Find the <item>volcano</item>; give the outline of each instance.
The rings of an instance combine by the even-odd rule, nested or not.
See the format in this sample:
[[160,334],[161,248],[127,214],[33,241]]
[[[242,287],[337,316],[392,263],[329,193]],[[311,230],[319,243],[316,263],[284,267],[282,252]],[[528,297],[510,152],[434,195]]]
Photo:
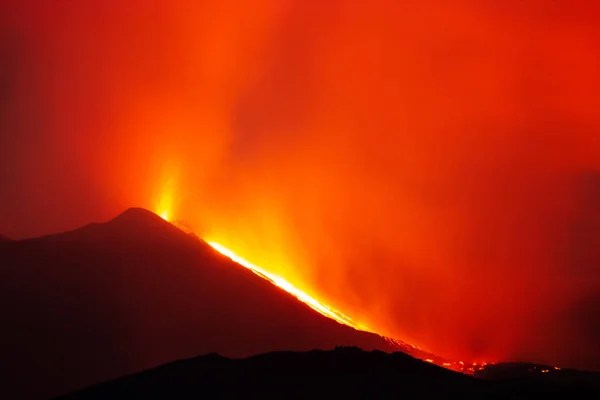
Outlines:
[[393,351],[395,346],[376,334],[359,331],[322,316],[295,298],[219,253],[207,244],[147,210],[133,208],[105,223],[93,223],[76,230],[27,240],[0,241],[0,290],[2,297],[0,308],[4,323],[0,335],[2,360],[0,398],[41,399],[59,395],[90,385],[157,366],[175,360],[214,352],[229,357],[245,357],[271,351],[306,351],[314,349],[331,349],[337,346],[357,346],[366,350]]

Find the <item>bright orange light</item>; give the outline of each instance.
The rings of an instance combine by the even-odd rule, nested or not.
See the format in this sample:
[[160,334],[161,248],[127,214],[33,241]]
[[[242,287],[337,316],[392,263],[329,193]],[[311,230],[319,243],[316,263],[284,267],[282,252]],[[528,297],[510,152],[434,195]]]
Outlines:
[[161,212],[160,214],[161,218],[162,218],[167,221],[168,221],[168,211],[164,210],[166,211]]
[[173,204],[174,199],[175,195],[175,179],[171,175],[161,187],[157,200],[155,200],[155,210],[156,214],[166,221],[169,221],[172,216]]

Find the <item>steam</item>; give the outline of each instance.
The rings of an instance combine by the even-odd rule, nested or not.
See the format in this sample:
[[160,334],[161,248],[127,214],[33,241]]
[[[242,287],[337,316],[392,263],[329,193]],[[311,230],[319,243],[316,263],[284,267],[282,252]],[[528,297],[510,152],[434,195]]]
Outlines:
[[[0,163],[8,184],[0,199],[7,204],[0,223],[15,229],[25,213],[42,216],[51,208],[61,216],[34,229],[57,230],[113,215],[133,203],[156,209],[161,202],[172,202],[173,219],[187,219],[205,237],[223,244],[379,332],[410,341],[445,356],[489,360],[521,359],[598,368],[600,322],[592,311],[600,304],[600,213],[599,66],[597,10],[586,2],[451,2],[380,2],[327,1],[202,2],[193,7],[156,1],[149,6],[85,2],[77,5],[51,2],[42,7],[15,6],[6,38],[18,38],[18,72],[8,77],[14,88],[1,115],[3,148],[13,149]],[[8,189],[19,202],[9,203]],[[168,186],[171,199],[161,199]],[[32,182],[26,189],[16,181]],[[76,193],[82,200],[71,206]]]

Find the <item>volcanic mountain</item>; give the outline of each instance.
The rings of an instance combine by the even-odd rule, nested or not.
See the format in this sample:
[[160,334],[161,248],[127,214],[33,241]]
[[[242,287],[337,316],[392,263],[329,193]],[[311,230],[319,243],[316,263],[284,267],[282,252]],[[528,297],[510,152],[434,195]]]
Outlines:
[[212,353],[230,357],[245,357],[269,351],[305,351],[315,349],[331,349],[339,345],[392,351],[391,345],[383,337],[353,329],[323,316],[295,298],[219,253],[207,244],[144,209],[130,209],[108,222],[91,224],[76,230],[33,239],[0,241],[0,311],[3,321],[0,337],[0,398],[41,399],[66,393],[93,384],[160,365],[174,360]]

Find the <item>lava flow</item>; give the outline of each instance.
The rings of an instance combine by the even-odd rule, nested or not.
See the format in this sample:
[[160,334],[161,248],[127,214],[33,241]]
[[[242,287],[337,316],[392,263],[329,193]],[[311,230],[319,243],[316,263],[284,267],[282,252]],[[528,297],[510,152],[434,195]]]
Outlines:
[[357,323],[347,316],[336,310],[321,303],[307,294],[298,289],[281,277],[270,273],[248,261],[216,242],[209,241],[208,244],[220,253],[230,258],[237,263],[249,269],[260,277],[269,281],[276,286],[295,296],[299,300],[306,304],[319,313],[336,321],[362,331],[370,331],[366,326]]
[[[213,241],[206,241],[211,247],[240,265],[250,270],[257,275],[289,293],[316,311],[329,318],[358,330],[378,334],[364,325],[358,323],[339,311],[322,303],[295,287],[284,278],[268,272],[262,268],[239,256],[230,250],[218,243]],[[390,338],[380,335],[393,347],[423,361],[463,373],[472,374],[477,370],[483,369],[488,363],[476,363],[466,364],[461,361],[448,362],[449,361],[428,353],[416,346],[411,345],[399,340]]]
[[[249,261],[217,242],[207,239],[206,243],[219,253],[229,258],[236,263],[250,270],[255,274],[295,297],[302,302],[324,316],[332,319],[339,323],[353,328],[357,330],[373,333],[383,338],[394,349],[403,352],[426,362],[459,372],[473,374],[478,370],[482,370],[489,363],[483,362],[474,362],[466,363],[462,361],[451,361],[428,352],[419,347],[407,343],[401,340],[385,336],[356,321],[334,308],[323,303],[299,289],[285,279],[262,268]],[[200,240],[191,227],[184,221],[173,221],[169,220],[170,213],[168,208],[161,208],[156,212],[160,217],[196,239]]]
[[[484,362],[478,363],[466,363],[462,361],[450,361],[425,351],[420,347],[409,344],[404,341],[384,336],[367,327],[334,308],[323,303],[299,289],[282,277],[267,271],[242,257],[219,243],[211,240],[205,240],[213,249],[245,268],[295,297],[317,312],[328,318],[357,330],[373,333],[383,338],[393,348],[429,363],[459,372],[470,374],[474,374],[476,370],[482,370],[488,363]],[[158,215],[165,220],[196,239],[200,240],[191,227],[184,221],[169,221],[170,211],[168,207],[159,207]],[[163,195],[163,203],[168,203]]]

